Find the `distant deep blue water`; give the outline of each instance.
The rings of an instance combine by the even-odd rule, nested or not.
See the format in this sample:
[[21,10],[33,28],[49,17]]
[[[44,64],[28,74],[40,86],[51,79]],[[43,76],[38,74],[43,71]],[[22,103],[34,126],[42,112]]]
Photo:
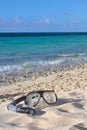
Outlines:
[[15,72],[24,71],[28,71],[36,69],[56,66],[59,67],[67,65],[74,65],[87,62],[87,33],[0,33],[0,74],[10,73]]

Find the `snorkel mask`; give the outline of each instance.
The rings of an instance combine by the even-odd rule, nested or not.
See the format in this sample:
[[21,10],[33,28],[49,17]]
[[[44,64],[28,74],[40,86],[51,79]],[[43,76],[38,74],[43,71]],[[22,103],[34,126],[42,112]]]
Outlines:
[[[41,109],[46,107],[50,105],[54,105],[57,101],[57,97],[56,93],[52,90],[46,90],[44,91],[36,91],[29,93],[25,96],[23,96],[17,99],[12,102],[7,106],[8,110],[14,111],[16,112],[25,113],[33,115],[35,114],[35,109]],[[24,101],[24,104],[20,105],[18,103],[22,102],[20,101]]]

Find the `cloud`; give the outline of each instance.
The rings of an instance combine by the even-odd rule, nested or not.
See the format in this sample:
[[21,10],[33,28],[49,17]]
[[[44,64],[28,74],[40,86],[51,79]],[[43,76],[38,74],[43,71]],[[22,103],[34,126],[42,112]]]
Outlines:
[[14,19],[10,18],[12,19],[7,19],[3,18],[5,19],[0,18],[0,24],[20,24],[24,22],[22,20],[18,18],[12,18]]
[[30,22],[30,23],[37,24],[49,24],[51,22],[49,18],[44,18],[46,19],[42,19],[31,21]]
[[66,13],[65,14],[65,15],[70,17],[71,15],[72,17],[72,13],[68,12]]
[[77,20],[75,21],[71,21],[70,20],[69,25],[74,26],[78,26],[80,23],[81,22]]
[[14,18],[13,20],[15,24],[19,24],[22,23],[22,20],[18,18]]
[[37,25],[44,24],[48,24],[52,21],[48,18],[41,19],[37,19],[31,20],[33,19],[27,20],[23,19],[15,17],[16,18],[6,19],[1,19],[0,17],[0,24],[17,24],[15,25],[23,24],[27,24],[30,25],[28,24],[32,25],[30,24],[34,25],[33,24]]
[[42,19],[42,23],[48,24],[49,22],[50,24],[50,20],[51,19],[47,18],[43,20]]

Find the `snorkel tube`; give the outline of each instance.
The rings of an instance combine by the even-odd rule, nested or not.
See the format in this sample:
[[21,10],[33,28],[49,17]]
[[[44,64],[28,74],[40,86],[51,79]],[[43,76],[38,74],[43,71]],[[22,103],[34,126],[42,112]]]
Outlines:
[[24,101],[26,98],[26,96],[23,96],[19,98],[10,103],[7,107],[7,109],[15,112],[24,113],[28,114],[33,115],[35,114],[35,110],[34,109],[29,107],[28,105],[27,107],[21,106],[16,106],[19,102]]

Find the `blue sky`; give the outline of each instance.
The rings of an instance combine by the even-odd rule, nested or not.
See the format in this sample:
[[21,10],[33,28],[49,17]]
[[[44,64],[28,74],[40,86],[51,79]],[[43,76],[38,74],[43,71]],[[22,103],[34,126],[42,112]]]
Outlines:
[[0,0],[0,32],[87,32],[87,0]]

